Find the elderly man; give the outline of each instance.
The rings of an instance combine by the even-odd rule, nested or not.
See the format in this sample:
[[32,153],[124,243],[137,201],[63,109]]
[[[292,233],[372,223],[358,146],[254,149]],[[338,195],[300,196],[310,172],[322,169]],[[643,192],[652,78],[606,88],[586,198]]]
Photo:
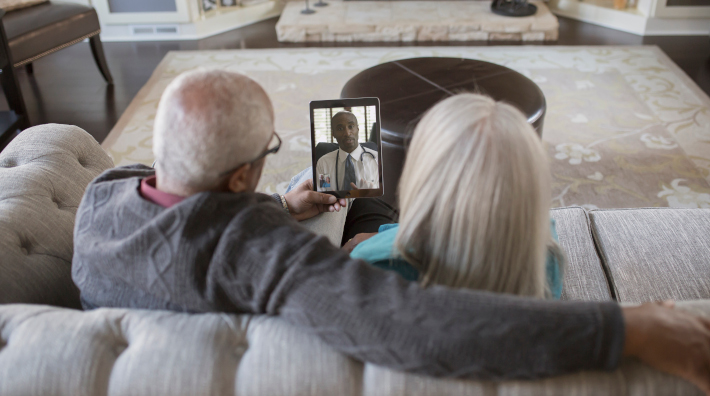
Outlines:
[[318,191],[345,191],[355,189],[371,189],[379,187],[378,153],[359,144],[358,140],[359,134],[359,128],[356,116],[348,111],[340,111],[331,118],[331,131],[338,143],[339,149],[326,154],[319,159],[316,166],[317,175],[324,175],[332,180],[328,187],[322,186]]
[[243,75],[222,71],[197,71],[183,74],[169,85],[159,103],[154,132],[155,170],[141,165],[113,168],[90,183],[76,216],[73,274],[85,307],[123,307],[191,312],[224,312],[274,315],[317,336],[336,349],[362,360],[417,373],[492,379],[541,377],[587,369],[616,369],[622,355],[635,356],[659,369],[688,378],[710,393],[710,322],[658,304],[623,309],[613,302],[556,302],[433,286],[425,288],[403,280],[394,272],[380,270],[349,257],[346,253],[296,222],[323,212],[341,209],[333,197],[311,191],[312,184],[293,191],[290,195],[271,197],[254,192],[264,164],[264,157],[278,149],[272,105],[262,87]]

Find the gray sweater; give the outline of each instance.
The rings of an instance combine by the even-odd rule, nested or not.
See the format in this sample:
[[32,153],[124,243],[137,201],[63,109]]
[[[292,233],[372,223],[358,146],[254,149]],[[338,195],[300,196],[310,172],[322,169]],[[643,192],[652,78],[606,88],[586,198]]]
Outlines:
[[563,302],[528,299],[514,296],[433,286],[426,288],[404,280],[394,272],[381,270],[354,259],[291,219],[270,197],[256,193],[198,193],[167,209],[143,199],[139,193],[140,179],[153,175],[153,170],[142,165],[111,169],[94,180],[88,187],[76,216],[72,274],[86,308],[117,307],[171,310],[185,312],[222,312],[276,315],[325,341],[336,349],[361,360],[401,370],[437,376],[454,376],[485,379],[530,378],[566,373],[584,369],[614,369],[619,362],[624,340],[624,325],[620,309],[615,303]]

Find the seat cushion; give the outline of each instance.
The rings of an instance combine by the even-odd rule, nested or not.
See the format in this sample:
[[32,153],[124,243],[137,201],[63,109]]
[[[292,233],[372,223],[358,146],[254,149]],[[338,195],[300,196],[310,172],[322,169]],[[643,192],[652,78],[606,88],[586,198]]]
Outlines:
[[710,209],[649,208],[639,209],[594,210],[589,213],[595,239],[598,244],[602,259],[610,274],[610,280],[618,301],[636,303],[666,299],[685,300],[710,298]]
[[75,126],[48,124],[27,129],[18,135],[0,154],[0,304],[18,302],[44,304],[80,308],[79,293],[71,278],[74,218],[85,189],[89,182],[104,170],[113,166],[112,161],[90,134]]
[[72,44],[99,33],[100,29],[99,21],[96,12],[93,8],[79,4],[56,2],[48,2],[30,7],[8,12],[3,19],[4,25],[8,39],[13,62],[16,67],[31,61],[35,58]]
[[559,239],[559,243],[567,258],[567,267],[564,275],[562,300],[571,300],[603,301],[612,299],[610,288],[600,259],[597,253],[591,233],[586,211],[578,207],[570,207],[566,208],[557,208],[550,211],[551,218],[555,220]]

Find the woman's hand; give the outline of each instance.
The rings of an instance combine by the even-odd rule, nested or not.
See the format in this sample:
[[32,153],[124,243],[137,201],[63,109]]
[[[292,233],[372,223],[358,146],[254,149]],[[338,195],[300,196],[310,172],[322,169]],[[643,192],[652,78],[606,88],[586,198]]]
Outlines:
[[377,232],[373,233],[362,233],[358,234],[345,243],[341,249],[345,250],[346,252],[351,253],[354,248],[360,243],[378,234]]

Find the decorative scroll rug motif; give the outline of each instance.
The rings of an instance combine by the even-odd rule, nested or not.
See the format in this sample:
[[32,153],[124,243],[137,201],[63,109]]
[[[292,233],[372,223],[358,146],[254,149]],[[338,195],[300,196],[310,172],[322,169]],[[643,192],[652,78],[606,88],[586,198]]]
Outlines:
[[548,151],[553,179],[553,206],[580,205],[589,208],[653,207],[660,206],[710,208],[710,100],[659,48],[651,46],[631,47],[517,47],[445,47],[290,49],[170,52],[164,59],[130,105],[103,144],[117,165],[136,163],[152,164],[152,127],[159,98],[168,83],[180,73],[200,67],[215,67],[241,72],[259,82],[270,95],[276,109],[276,129],[285,141],[278,155],[268,157],[259,190],[268,193],[284,191],[291,176],[310,165],[308,102],[312,100],[338,98],[343,85],[358,72],[381,63],[399,59],[430,56],[478,59],[503,65],[523,73],[537,83],[545,94],[548,106],[544,126],[543,139]]

